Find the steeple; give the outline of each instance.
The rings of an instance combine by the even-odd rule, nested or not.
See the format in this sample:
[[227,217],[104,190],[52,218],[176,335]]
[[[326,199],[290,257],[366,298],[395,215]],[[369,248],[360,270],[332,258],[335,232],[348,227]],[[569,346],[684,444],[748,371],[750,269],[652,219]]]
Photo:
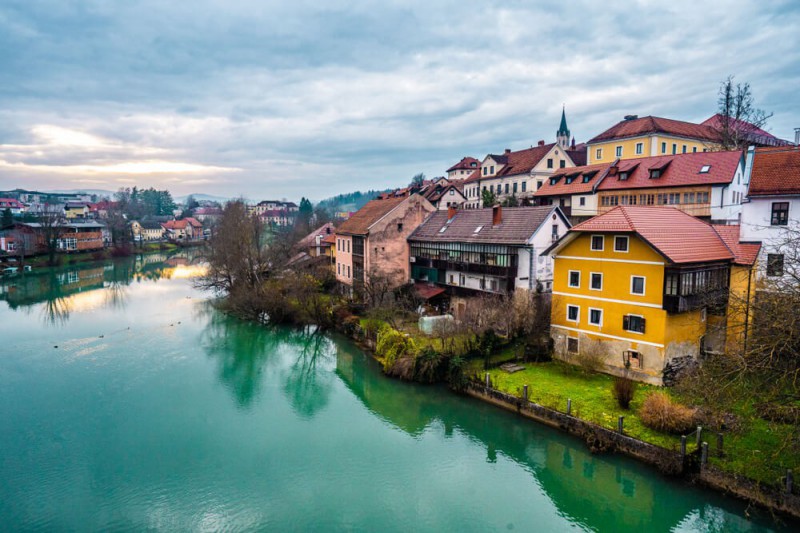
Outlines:
[[557,132],[557,142],[561,147],[565,149],[569,147],[570,137],[570,131],[567,126],[566,118],[565,113],[565,108],[566,107],[562,106],[562,115],[561,119],[560,126]]

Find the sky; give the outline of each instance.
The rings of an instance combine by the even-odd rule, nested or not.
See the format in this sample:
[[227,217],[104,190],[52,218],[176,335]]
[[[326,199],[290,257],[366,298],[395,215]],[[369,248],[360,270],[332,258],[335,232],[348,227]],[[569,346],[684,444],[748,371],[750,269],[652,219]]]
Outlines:
[[320,199],[348,191],[405,186],[417,172],[437,177],[466,155],[481,159],[487,154],[554,141],[563,105],[576,142],[586,141],[630,114],[652,115],[699,122],[716,113],[718,84],[728,76],[750,84],[758,107],[773,113],[767,129],[776,136],[791,140],[800,124],[800,1],[658,1],[485,1],[241,0],[176,2],[164,0],[4,0],[0,5],[0,189],[116,189],[133,186],[167,188],[176,196],[195,193],[255,199]]

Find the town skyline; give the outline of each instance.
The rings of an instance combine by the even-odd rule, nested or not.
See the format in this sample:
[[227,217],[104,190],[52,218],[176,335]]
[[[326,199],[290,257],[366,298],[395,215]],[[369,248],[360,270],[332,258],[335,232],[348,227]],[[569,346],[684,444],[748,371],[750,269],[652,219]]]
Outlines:
[[718,84],[728,76],[751,84],[757,106],[775,114],[768,121],[768,132],[792,141],[800,104],[791,96],[799,77],[796,29],[800,10],[788,1],[765,6],[746,1],[706,3],[700,15],[694,4],[661,5],[639,1],[633,8],[579,4],[542,8],[488,6],[477,9],[446,2],[424,9],[422,5],[381,7],[334,5],[328,8],[211,2],[201,11],[149,2],[112,10],[84,2],[30,6],[18,3],[0,9],[5,46],[18,52],[1,60],[6,77],[0,109],[0,189],[22,188],[35,190],[116,189],[128,186],[167,188],[177,196],[199,193],[231,197],[311,199],[316,201],[347,191],[400,187],[419,172],[438,177],[464,156],[477,157],[554,141],[563,105],[576,142],[584,142],[630,114],[659,116],[699,123],[715,113]]

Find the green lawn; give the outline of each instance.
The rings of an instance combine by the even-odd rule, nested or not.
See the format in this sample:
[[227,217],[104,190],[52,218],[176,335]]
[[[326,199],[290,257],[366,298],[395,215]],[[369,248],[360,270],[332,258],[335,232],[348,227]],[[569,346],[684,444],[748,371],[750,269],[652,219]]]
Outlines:
[[[618,416],[624,416],[625,434],[671,450],[679,450],[680,437],[659,432],[646,427],[636,414],[647,395],[656,390],[666,390],[680,402],[689,403],[669,389],[640,384],[629,410],[620,409],[612,394],[612,376],[592,373],[562,362],[555,361],[547,363],[525,363],[526,369],[510,374],[498,368],[489,370],[494,387],[501,391],[521,397],[524,384],[529,385],[529,399],[533,402],[562,412],[566,411],[567,399],[572,399],[572,415],[610,429],[616,429]],[[742,405],[736,408],[741,424],[741,430],[724,434],[724,457],[718,457],[712,452],[710,459],[712,464],[723,470],[771,484],[779,481],[789,467],[800,472],[800,455],[782,447],[786,436],[798,430],[793,425],[768,422],[755,417],[750,405]],[[483,361],[477,358],[469,362],[468,373],[484,376]],[[493,362],[507,360],[509,348],[492,357]],[[716,450],[716,436],[708,435],[702,439],[709,443],[710,450]]]

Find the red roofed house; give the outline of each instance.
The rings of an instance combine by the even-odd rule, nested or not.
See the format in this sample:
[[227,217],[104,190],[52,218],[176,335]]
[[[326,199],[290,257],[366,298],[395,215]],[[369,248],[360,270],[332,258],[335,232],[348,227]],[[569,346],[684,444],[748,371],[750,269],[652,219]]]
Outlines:
[[407,238],[435,209],[428,200],[418,194],[403,196],[372,200],[336,228],[336,278],[352,293],[359,294],[370,280],[377,281],[379,276],[385,278],[390,285],[397,286],[404,284],[409,280],[409,255]]
[[0,198],[0,214],[7,209],[10,210],[12,215],[17,215],[21,214],[24,210],[24,205],[16,199],[10,198]]
[[746,202],[743,207],[742,218],[742,233],[744,241],[759,241],[763,243],[763,252],[765,256],[760,263],[761,275],[777,280],[797,278],[799,265],[794,264],[796,258],[791,246],[786,246],[791,236],[790,232],[797,231],[800,227],[800,147],[796,146],[749,149],[747,156],[747,173],[749,183]]
[[202,223],[191,217],[165,222],[161,224],[165,231],[165,236],[170,240],[174,240],[178,241],[185,240],[198,240],[203,238],[203,228]]
[[[573,227],[567,235],[547,251],[554,257],[554,271],[551,331],[557,356],[568,361],[596,360],[609,373],[620,374],[627,368],[633,378],[661,385],[663,373],[677,359],[698,357],[702,351],[724,351],[729,339],[726,331],[732,267],[739,263],[752,268],[754,249],[745,245],[732,250],[726,241],[738,246],[739,240],[727,229],[724,238],[713,226],[674,207],[619,206]],[[743,289],[737,281],[737,290]]]
[[555,172],[534,195],[537,205],[560,205],[575,222],[609,211],[619,205],[672,205],[694,216],[721,223],[738,223],[747,186],[744,176],[745,160],[741,151],[703,152],[616,160],[612,162],[573,168]]
[[567,127],[565,114],[562,109],[561,124],[557,133],[557,139],[555,143],[546,144],[544,140],[540,140],[536,146],[517,151],[505,150],[503,154],[490,154],[485,157],[480,167],[464,181],[465,207],[470,208],[492,207],[483,205],[482,196],[484,190],[491,190],[499,203],[512,197],[520,200],[530,199],[536,190],[544,184],[547,178],[557,170],[576,166],[573,156],[578,158],[583,162],[582,154],[574,150],[574,143],[569,145],[570,132]]
[[447,180],[463,180],[467,178],[477,169],[481,167],[481,162],[473,157],[464,157],[459,162],[447,169]]

